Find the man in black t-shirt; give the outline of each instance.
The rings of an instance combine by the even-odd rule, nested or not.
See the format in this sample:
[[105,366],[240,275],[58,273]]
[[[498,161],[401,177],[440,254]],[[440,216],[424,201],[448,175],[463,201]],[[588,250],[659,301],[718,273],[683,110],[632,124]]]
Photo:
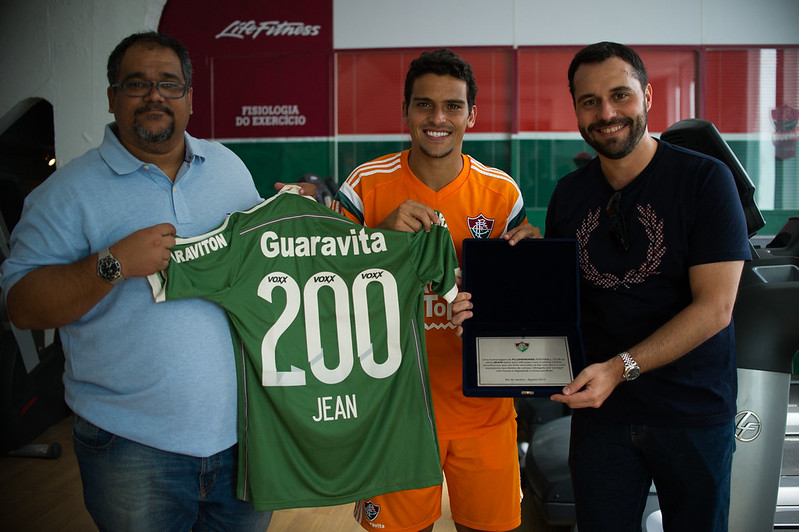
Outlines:
[[744,260],[750,259],[745,220],[730,169],[715,159],[655,139],[648,134],[647,113],[652,104],[652,91],[641,58],[627,46],[606,42],[588,46],[576,54],[569,68],[569,82],[581,134],[599,156],[559,181],[551,199],[546,218],[546,237],[565,237],[578,239],[581,271],[581,324],[589,366],[553,398],[573,408],[570,462],[579,531],[640,530],[642,515],[651,482],[656,484],[665,530],[727,530],[737,387],[732,312]]

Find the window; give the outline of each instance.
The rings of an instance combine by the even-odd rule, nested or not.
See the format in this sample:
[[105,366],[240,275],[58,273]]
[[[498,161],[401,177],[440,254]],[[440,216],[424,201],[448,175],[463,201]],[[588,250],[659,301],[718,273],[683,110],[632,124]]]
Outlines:
[[[738,156],[757,188],[757,202],[768,223],[760,234],[776,234],[790,215],[799,213],[799,167],[796,150],[799,133],[799,47],[775,48],[733,48],[641,46],[636,48],[646,65],[653,90],[653,106],[649,113],[649,131],[656,136],[679,119],[698,117],[713,122]],[[577,47],[528,47],[516,49],[502,48],[455,48],[474,68],[478,86],[476,126],[465,135],[464,151],[511,174],[520,184],[531,221],[542,227],[547,202],[558,179],[576,168],[575,156],[594,153],[580,137],[568,88],[567,69]],[[339,182],[360,163],[408,146],[407,131],[400,116],[407,65],[423,50],[346,51],[337,53],[337,101],[336,138]]]

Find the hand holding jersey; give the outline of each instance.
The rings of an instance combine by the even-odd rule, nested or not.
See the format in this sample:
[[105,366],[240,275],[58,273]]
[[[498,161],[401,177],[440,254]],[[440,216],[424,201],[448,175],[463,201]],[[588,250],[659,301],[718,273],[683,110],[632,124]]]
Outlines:
[[169,250],[175,243],[175,227],[168,223],[162,223],[136,231],[109,247],[121,266],[123,278],[144,277],[166,268],[170,257]]
[[423,229],[425,232],[429,232],[432,225],[438,225],[439,219],[434,210],[428,206],[422,203],[408,199],[401,204],[385,218],[382,222],[377,225],[378,228],[391,230],[416,232]]
[[[381,223],[377,224],[377,228],[399,231],[414,232],[422,230],[428,233],[433,225],[439,225],[441,220],[436,211],[423,203],[408,199],[402,203],[384,219]],[[459,292],[457,297],[452,303],[452,316],[451,323],[456,326],[456,336],[461,337],[463,330],[462,325],[464,321],[472,316],[470,310],[473,306],[470,300],[472,295],[467,292]],[[460,276],[457,283],[460,289]],[[516,228],[515,231],[521,228]]]
[[[313,198],[316,196],[317,188],[315,184],[308,182],[301,182],[297,183],[291,183],[290,185],[299,187],[299,194]],[[276,192],[280,192],[288,184],[281,182],[277,182],[273,185]]]
[[[123,278],[144,277],[165,269],[170,259],[170,249],[175,245],[176,229],[171,223],[163,223],[140,229],[108,247],[119,264]],[[298,194],[314,198],[317,188],[311,183],[297,183],[292,185],[299,186]],[[286,183],[278,182],[274,184],[275,191],[279,191],[285,187]]]

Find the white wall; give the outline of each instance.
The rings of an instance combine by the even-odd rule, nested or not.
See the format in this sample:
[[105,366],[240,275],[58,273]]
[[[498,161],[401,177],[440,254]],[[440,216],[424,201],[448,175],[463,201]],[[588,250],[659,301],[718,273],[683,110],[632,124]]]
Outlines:
[[[609,3],[590,0],[440,0],[334,0],[334,46],[339,49],[489,45],[507,46],[585,44],[601,40],[613,40],[629,44],[707,45],[712,44],[773,45],[799,44],[799,0],[640,0],[636,2]],[[0,0],[0,71],[4,77],[0,87],[0,118],[28,97],[43,97],[54,105],[56,152],[60,166],[100,143],[104,125],[112,119],[107,110],[105,71],[107,56],[120,39],[133,32],[156,29],[165,0]]]
[[710,44],[741,44],[746,45],[799,44],[799,0],[641,0],[630,2],[605,2],[590,0],[411,0],[389,2],[385,0],[334,0],[334,45],[339,49],[481,45],[578,45],[607,40],[631,44],[703,45]]
[[59,166],[101,143],[104,125],[114,118],[108,113],[106,67],[108,55],[123,37],[133,32],[156,29],[165,0],[0,0],[0,69],[3,81],[0,85],[0,118],[28,97],[44,98],[53,105],[57,160]]

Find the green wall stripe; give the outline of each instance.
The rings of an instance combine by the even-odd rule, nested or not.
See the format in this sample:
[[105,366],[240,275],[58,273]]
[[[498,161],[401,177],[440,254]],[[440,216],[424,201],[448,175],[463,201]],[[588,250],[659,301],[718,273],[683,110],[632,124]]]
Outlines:
[[[342,140],[320,139],[287,140],[278,142],[256,141],[238,142],[228,141],[224,143],[243,160],[250,170],[260,193],[265,197],[272,196],[275,182],[296,182],[303,174],[311,173],[323,178],[332,176],[340,183],[359,165],[386,154],[403,150],[409,146],[409,139],[395,135],[372,138],[347,137]],[[516,179],[523,193],[529,221],[544,230],[544,218],[547,205],[558,179],[575,169],[574,156],[581,152],[593,153],[584,141],[571,135],[554,135],[550,138],[538,133],[534,136],[487,136],[464,140],[464,151],[487,165],[496,167],[508,173]],[[773,209],[762,209],[767,224],[759,233],[765,235],[776,234],[790,216],[799,215],[799,164],[795,158],[783,161],[776,161]],[[734,139],[727,141],[757,187],[759,179],[760,145],[757,140]]]

